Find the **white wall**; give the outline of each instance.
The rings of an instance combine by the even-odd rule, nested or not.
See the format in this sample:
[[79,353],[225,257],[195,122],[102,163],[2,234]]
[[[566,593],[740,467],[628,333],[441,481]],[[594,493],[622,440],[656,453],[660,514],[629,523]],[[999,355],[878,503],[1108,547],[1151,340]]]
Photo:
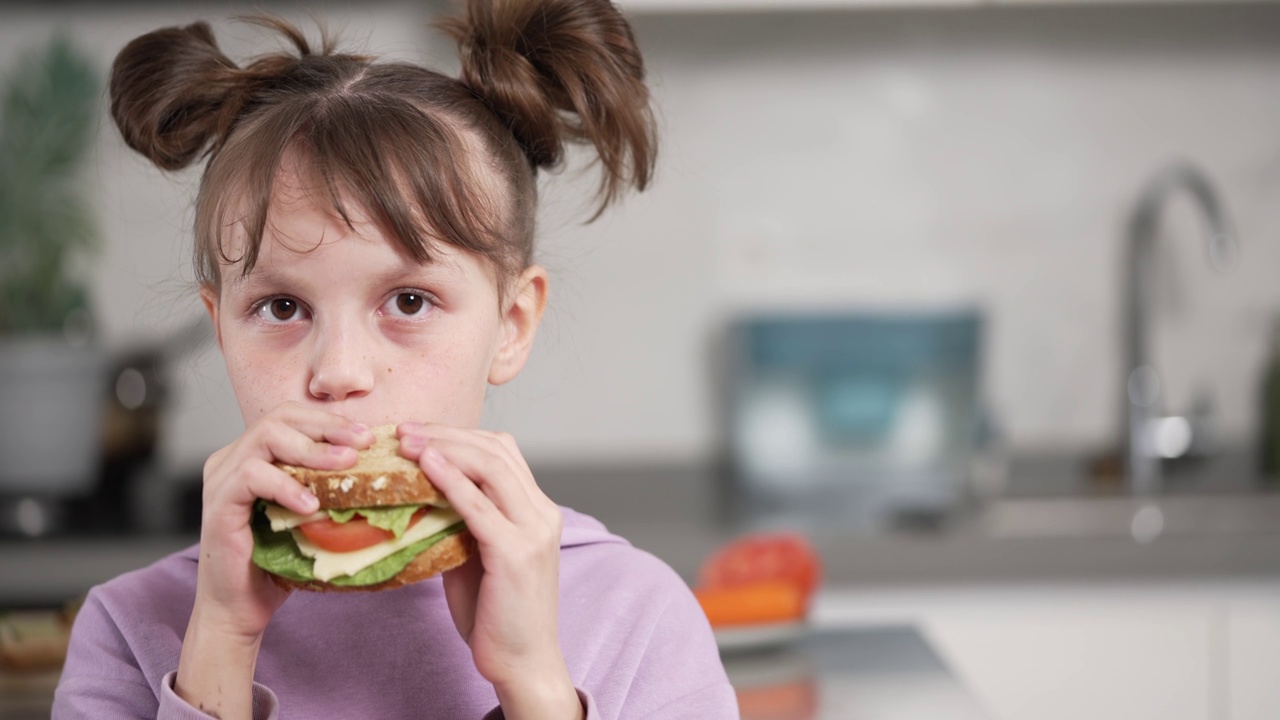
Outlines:
[[[975,301],[989,312],[987,391],[1014,444],[1081,448],[1106,442],[1117,428],[1119,369],[1119,279],[1123,215],[1146,177],[1175,156],[1195,159],[1217,180],[1241,232],[1245,260],[1233,278],[1216,278],[1205,268],[1198,221],[1185,202],[1170,207],[1164,261],[1168,291],[1158,323],[1157,359],[1169,378],[1172,408],[1182,409],[1200,384],[1211,390],[1231,434],[1247,435],[1271,315],[1280,305],[1280,284],[1270,281],[1280,257],[1280,6],[1231,6],[864,12],[727,16],[643,17],[636,22],[661,109],[664,145],[657,185],[589,227],[578,225],[590,178],[555,178],[547,185],[542,258],[554,273],[552,308],[530,366],[518,381],[492,393],[490,421],[517,434],[531,460],[546,462],[698,460],[712,453],[716,440],[710,359],[712,336],[731,314],[757,305],[932,306]],[[105,121],[95,171],[107,244],[95,285],[108,339],[115,347],[156,335],[198,313],[189,270],[190,200],[196,174],[165,178],[125,148]],[[138,9],[0,12],[0,66],[55,25],[68,24],[105,67],[127,39],[156,26],[230,14],[222,4],[175,10],[152,4]],[[241,425],[216,352],[209,351],[186,371],[164,451],[173,465],[196,465]],[[426,3],[374,3],[358,11],[322,6],[316,11],[372,52],[448,59],[452,50],[424,30]],[[257,35],[217,23],[236,57]]]

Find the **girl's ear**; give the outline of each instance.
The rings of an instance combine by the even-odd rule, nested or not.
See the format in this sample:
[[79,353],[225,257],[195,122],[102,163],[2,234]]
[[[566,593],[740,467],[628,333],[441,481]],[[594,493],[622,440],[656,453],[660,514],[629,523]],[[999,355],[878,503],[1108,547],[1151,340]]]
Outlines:
[[218,295],[216,291],[206,286],[201,286],[200,291],[200,295],[212,322],[217,343],[221,350],[222,347],[221,331],[219,321],[219,310]]
[[499,385],[514,379],[526,362],[546,305],[548,294],[548,277],[544,268],[534,265],[523,271],[514,285],[510,303],[505,309],[502,319],[502,337],[492,362],[488,378],[490,384]]

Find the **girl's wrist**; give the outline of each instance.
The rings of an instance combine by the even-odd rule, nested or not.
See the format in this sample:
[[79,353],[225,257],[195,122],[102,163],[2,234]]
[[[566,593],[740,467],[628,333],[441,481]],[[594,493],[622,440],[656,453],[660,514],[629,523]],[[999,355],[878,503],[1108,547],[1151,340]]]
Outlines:
[[244,649],[252,648],[255,655],[266,627],[246,626],[244,619],[214,601],[205,600],[197,593],[188,625],[187,635],[190,636],[193,629],[197,628],[202,631],[204,638],[217,641],[220,645],[231,645]]
[[194,708],[218,718],[251,718],[253,677],[262,635],[253,636],[231,630],[216,623],[207,621],[196,608],[192,614],[184,639],[174,685],[175,693]]
[[544,665],[541,672],[522,675],[503,685],[495,684],[495,689],[506,720],[577,719],[585,717],[585,712],[581,700],[565,665],[562,660],[557,664]]

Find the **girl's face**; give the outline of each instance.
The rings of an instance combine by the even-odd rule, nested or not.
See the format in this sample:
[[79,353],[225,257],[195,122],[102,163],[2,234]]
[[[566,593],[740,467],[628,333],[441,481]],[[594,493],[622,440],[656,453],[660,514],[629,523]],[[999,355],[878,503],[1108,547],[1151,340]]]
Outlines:
[[[249,424],[280,403],[290,401],[325,409],[366,425],[412,421],[477,427],[487,385],[511,380],[523,366],[546,301],[546,275],[539,267],[531,267],[515,282],[500,308],[496,274],[488,260],[441,242],[430,264],[420,264],[398,251],[370,221],[348,204],[355,233],[327,204],[314,201],[323,193],[308,192],[286,163],[279,176],[257,263],[251,273],[242,279],[238,265],[223,265],[221,292],[202,290],[245,422]],[[229,242],[227,255],[238,257],[244,239]]]

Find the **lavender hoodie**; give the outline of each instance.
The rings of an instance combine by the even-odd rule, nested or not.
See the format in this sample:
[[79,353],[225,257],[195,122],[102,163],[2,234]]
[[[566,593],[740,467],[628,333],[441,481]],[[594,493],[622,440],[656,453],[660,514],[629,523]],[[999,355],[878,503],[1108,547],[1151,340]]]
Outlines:
[[[376,593],[294,593],[275,614],[264,636],[255,671],[254,718],[402,718],[454,720],[501,716],[494,690],[475,670],[469,650],[453,626],[439,576],[410,586]],[[737,717],[736,700],[718,656],[711,630],[689,589],[666,564],[609,533],[597,520],[563,508],[559,632],[569,671],[592,720],[635,718],[686,718],[702,720]],[[198,545],[93,588],[75,622],[66,665],[56,690],[52,717],[56,720],[76,718],[208,718],[175,695],[172,685],[195,592]]]

